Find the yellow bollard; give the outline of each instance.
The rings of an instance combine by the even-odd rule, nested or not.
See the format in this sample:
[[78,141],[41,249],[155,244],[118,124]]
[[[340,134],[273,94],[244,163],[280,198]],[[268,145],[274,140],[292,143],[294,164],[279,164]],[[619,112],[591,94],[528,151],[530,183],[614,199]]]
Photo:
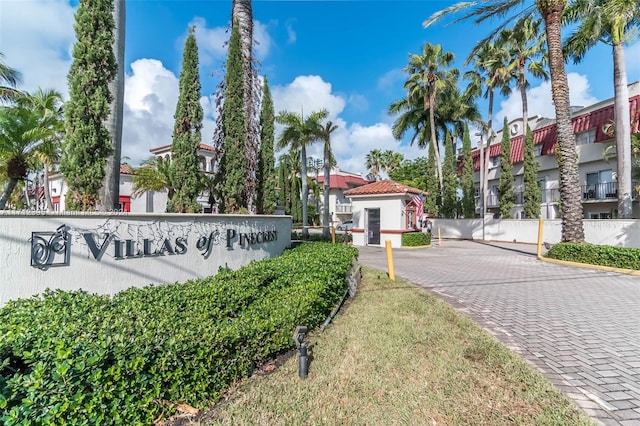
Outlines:
[[439,226],[438,229],[438,235],[439,247],[443,246],[442,245],[441,230]]
[[332,242],[334,245],[336,241],[335,234],[335,228],[332,223],[331,228]]
[[392,253],[391,242],[390,240],[385,240],[387,259],[389,278],[393,281],[395,281],[395,277],[393,261]]
[[544,224],[544,220],[541,216],[539,219],[538,239],[537,246],[537,258],[540,259],[542,258],[543,228]]

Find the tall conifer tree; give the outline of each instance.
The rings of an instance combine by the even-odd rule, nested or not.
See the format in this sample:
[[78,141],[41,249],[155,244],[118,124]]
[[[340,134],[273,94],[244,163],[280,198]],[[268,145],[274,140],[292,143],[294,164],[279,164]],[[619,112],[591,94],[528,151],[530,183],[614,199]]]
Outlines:
[[109,114],[112,96],[108,87],[116,76],[117,66],[112,47],[114,37],[113,33],[115,25],[112,13],[113,4],[112,0],[81,0],[76,13],[74,28],[77,40],[73,48],[73,60],[68,76],[70,98],[65,107],[66,132],[63,145],[63,154],[60,167],[69,188],[66,197],[66,209],[71,210],[94,210],[98,201],[108,157],[112,152],[111,137],[104,123]]
[[511,218],[511,210],[514,205],[514,178],[512,173],[511,150],[511,143],[507,118],[505,116],[503,124],[501,146],[500,169],[499,192],[499,198],[501,218],[506,219]]
[[464,218],[475,218],[475,192],[473,178],[473,172],[474,170],[469,129],[468,125],[465,124],[463,136],[462,159],[463,163],[461,181],[463,195],[462,206],[463,214]]
[[457,197],[458,181],[456,171],[456,164],[453,144],[452,141],[451,135],[447,130],[445,138],[445,155],[443,169],[443,190],[442,215],[446,218],[455,218],[457,203]]
[[534,148],[534,143],[533,134],[527,125],[525,140],[524,151],[524,214],[526,218],[539,218],[541,209],[541,191],[537,182],[538,169],[539,165],[535,157]]
[[184,47],[182,67],[179,83],[179,96],[176,109],[172,148],[172,158],[170,172],[171,180],[175,191],[173,198],[169,201],[167,210],[171,212],[186,213],[200,212],[201,206],[196,200],[203,187],[203,176],[199,166],[197,151],[201,142],[201,134],[203,111],[199,101],[200,99],[201,87],[198,69],[198,54],[197,45],[194,33],[196,27],[191,27]]
[[267,80],[265,76],[264,81],[262,102],[260,118],[261,138],[260,157],[258,165],[257,182],[257,213],[262,214],[273,214],[276,200],[275,191],[276,175],[274,165],[274,150],[275,130],[274,125],[275,119],[273,103]]
[[222,109],[222,118],[223,152],[218,169],[218,175],[221,182],[220,188],[221,198],[220,213],[236,213],[246,206],[246,195],[244,187],[246,177],[247,163],[245,152],[245,129],[243,104],[244,100],[243,64],[240,33],[237,25],[232,25],[232,31],[229,44],[228,56],[226,66],[224,103]]

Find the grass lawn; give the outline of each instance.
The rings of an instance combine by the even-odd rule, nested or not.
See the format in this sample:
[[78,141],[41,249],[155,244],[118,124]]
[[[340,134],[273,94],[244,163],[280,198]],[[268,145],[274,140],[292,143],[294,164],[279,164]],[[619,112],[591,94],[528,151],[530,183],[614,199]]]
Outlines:
[[312,358],[307,379],[299,379],[297,357],[291,357],[271,374],[258,374],[237,385],[217,406],[185,424],[281,425],[311,424],[324,425],[347,424],[372,425],[490,425],[515,424],[538,425],[589,425],[594,424],[571,401],[558,391],[537,371],[479,327],[441,300],[402,281],[391,282],[382,271],[364,268],[364,278],[357,296],[338,315],[334,322],[322,333],[317,332],[310,337]]

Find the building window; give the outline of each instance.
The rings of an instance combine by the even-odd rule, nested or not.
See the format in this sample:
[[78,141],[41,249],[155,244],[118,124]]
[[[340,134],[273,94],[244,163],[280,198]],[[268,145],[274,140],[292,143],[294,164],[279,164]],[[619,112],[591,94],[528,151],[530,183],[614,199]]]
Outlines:
[[579,145],[583,145],[590,144],[594,143],[595,139],[595,128],[582,132],[576,134],[576,144]]
[[153,204],[154,198],[154,192],[152,191],[150,191],[146,193],[146,212],[149,213],[153,212],[154,210],[153,211],[154,202]]
[[537,156],[541,156],[542,154],[542,144],[539,144],[534,146],[534,155]]
[[545,178],[537,180],[537,184],[541,191],[541,203],[546,203],[547,201],[547,191],[546,176]]
[[501,156],[490,157],[489,167],[490,169],[499,167],[500,163]]

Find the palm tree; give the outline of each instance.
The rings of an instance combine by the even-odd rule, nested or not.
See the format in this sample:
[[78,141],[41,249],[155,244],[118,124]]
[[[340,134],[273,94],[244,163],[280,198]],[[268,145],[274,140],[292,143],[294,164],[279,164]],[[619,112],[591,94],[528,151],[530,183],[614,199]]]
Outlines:
[[528,125],[528,101],[526,91],[530,86],[526,75],[527,71],[537,78],[548,81],[549,75],[546,69],[547,61],[545,37],[541,30],[541,20],[527,17],[518,22],[513,28],[503,30],[499,33],[498,37],[507,48],[510,53],[511,59],[507,66],[510,72],[515,71],[516,86],[520,91],[522,102],[523,134],[526,133],[526,128]]
[[421,54],[410,54],[409,64],[403,70],[410,75],[404,86],[408,93],[408,99],[422,99],[424,111],[429,111],[430,142],[433,145],[441,193],[443,189],[443,179],[441,159],[439,151],[439,145],[436,135],[436,126],[435,121],[438,96],[439,92],[443,91],[456,82],[459,71],[455,69],[449,69],[454,60],[454,55],[450,52],[443,52],[441,45],[433,45],[425,43]]
[[631,125],[630,119],[628,86],[625,62],[624,43],[630,30],[640,25],[640,9],[637,1],[623,0],[576,0],[567,7],[565,15],[566,23],[579,24],[577,28],[565,42],[565,52],[576,62],[582,61],[587,51],[600,41],[612,46],[614,81],[615,140],[616,146],[618,182],[618,216],[624,219],[632,217]]
[[382,169],[386,172],[384,173],[390,174],[392,171],[400,166],[404,160],[404,156],[400,153],[391,150],[387,150],[382,153]]
[[463,17],[456,20],[457,21],[473,18],[476,24],[494,17],[503,17],[515,10],[515,14],[503,20],[503,24],[498,27],[498,31],[513,21],[538,11],[544,20],[552,85],[552,96],[555,108],[557,135],[557,150],[560,178],[560,190],[562,210],[562,240],[568,242],[584,242],[581,196],[577,163],[576,143],[572,128],[568,81],[565,69],[561,35],[562,15],[566,5],[566,0],[537,0],[533,3],[529,0],[478,0],[474,2],[460,2],[434,14],[424,22],[425,28],[446,15],[470,8]]
[[365,166],[374,176],[376,180],[380,180],[380,174],[382,167],[382,151],[378,149],[372,149],[366,156],[366,162]]
[[62,137],[64,130],[64,125],[62,95],[58,92],[54,90],[48,90],[44,91],[39,88],[37,92],[31,96],[31,100],[34,110],[46,120],[50,120],[50,131],[40,147],[35,153],[36,157],[43,166],[43,178],[44,194],[47,210],[52,211],[53,207],[50,193],[49,182],[49,174],[55,164],[59,162],[61,157],[61,149]]
[[277,143],[279,150],[288,147],[294,150],[300,150],[301,175],[302,187],[302,211],[303,229],[302,234],[305,238],[309,236],[307,211],[308,201],[308,194],[306,154],[306,146],[320,138],[321,125],[320,122],[328,117],[328,111],[323,109],[317,112],[313,112],[307,117],[303,119],[303,115],[285,111],[280,112],[276,118],[277,123],[286,125]]
[[19,97],[23,93],[16,89],[17,85],[21,82],[21,73],[5,64],[4,61],[4,55],[0,52],[0,101],[9,101],[14,100]]
[[135,169],[132,180],[133,186],[133,197],[137,197],[146,192],[160,192],[166,190],[168,193],[168,200],[172,198],[175,191],[170,178],[170,161],[157,156],[151,156],[142,162],[140,167]]
[[[477,45],[467,59],[466,63],[473,62],[474,70],[465,73],[465,78],[470,80],[465,96],[483,96],[489,99],[488,110],[488,117],[485,130],[487,135],[487,148],[491,145],[494,134],[492,126],[494,99],[495,91],[499,90],[502,95],[508,95],[511,91],[509,84],[514,74],[508,67],[510,56],[509,51],[503,42],[499,40],[495,42],[488,42],[482,45]],[[483,156],[483,165],[482,188],[488,188],[489,153]],[[481,217],[485,217],[486,205],[486,200],[482,200],[482,208]]]
[[38,108],[34,107],[34,102],[31,96],[25,95],[17,98],[15,105],[0,107],[0,162],[5,164],[7,173],[8,182],[0,198],[0,210],[4,209],[9,198],[17,185],[18,181],[26,179],[29,171],[33,170],[33,162],[38,152],[50,150],[48,146],[59,131],[59,125],[60,117],[54,114],[43,114]]
[[125,0],[113,0],[113,17],[115,25],[113,35],[113,42],[112,47],[117,66],[116,76],[109,84],[109,89],[112,96],[109,115],[106,121],[106,126],[110,133],[113,151],[107,160],[102,188],[100,192],[100,204],[103,209],[117,209],[119,202],[119,190],[122,136],[124,93],[124,85],[125,77],[124,72],[125,30],[126,25]]
[[330,238],[330,230],[329,226],[331,218],[330,217],[329,201],[330,185],[330,170],[335,161],[331,148],[331,134],[339,127],[328,120],[321,129],[320,138],[323,142],[324,146],[323,153],[324,163],[323,161],[324,173],[324,192],[323,203],[324,207],[323,216],[323,234],[325,238]]

